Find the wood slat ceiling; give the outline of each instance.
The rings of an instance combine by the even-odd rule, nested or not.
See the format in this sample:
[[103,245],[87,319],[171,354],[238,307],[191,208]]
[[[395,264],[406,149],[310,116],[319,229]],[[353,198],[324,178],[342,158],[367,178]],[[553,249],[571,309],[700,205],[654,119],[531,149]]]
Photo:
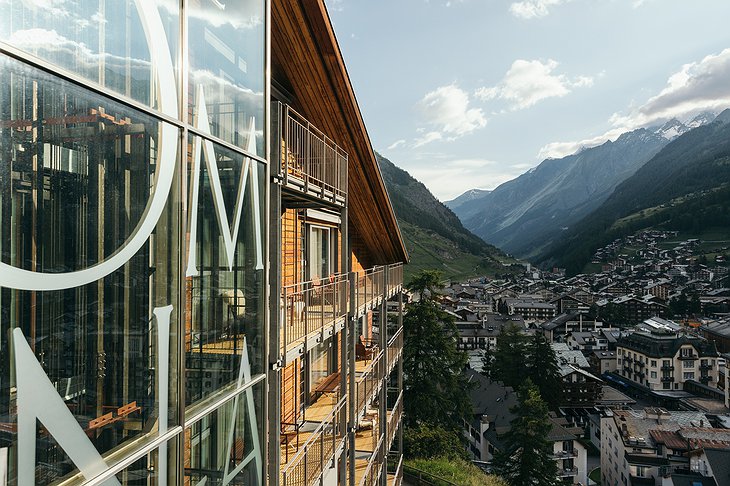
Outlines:
[[372,264],[382,264],[408,261],[407,252],[360,112],[332,26],[323,0],[271,0],[272,35],[272,77],[293,95],[292,106],[345,150],[349,155],[348,207],[350,220],[376,259]]

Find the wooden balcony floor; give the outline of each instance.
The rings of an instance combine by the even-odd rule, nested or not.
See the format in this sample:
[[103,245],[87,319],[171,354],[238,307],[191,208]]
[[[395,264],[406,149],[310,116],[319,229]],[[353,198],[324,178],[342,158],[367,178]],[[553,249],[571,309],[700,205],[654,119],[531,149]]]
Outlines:
[[355,485],[359,485],[363,479],[365,475],[367,469],[368,463],[368,457],[362,456],[355,459]]

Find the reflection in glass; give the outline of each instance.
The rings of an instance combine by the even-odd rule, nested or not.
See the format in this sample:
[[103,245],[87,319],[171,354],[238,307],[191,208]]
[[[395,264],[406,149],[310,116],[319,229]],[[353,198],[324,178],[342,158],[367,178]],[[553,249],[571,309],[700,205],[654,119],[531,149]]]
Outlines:
[[261,484],[263,424],[263,382],[238,395],[185,430],[185,450],[190,452],[185,457],[185,478],[194,485],[205,479],[207,485],[250,485]]
[[[25,0],[5,0],[0,3],[0,40],[71,71],[89,80],[148,105],[158,108],[157,93],[153,92],[153,69],[149,45],[168,42],[172,59],[176,59],[179,22],[178,2],[171,0],[143,0],[155,3],[165,32],[160,32],[153,28],[147,30],[153,38],[148,39],[143,28],[143,19],[134,0],[29,1]],[[157,19],[145,19],[151,27]],[[176,89],[173,85],[164,89]]]
[[[190,67],[189,79],[190,93],[197,98],[198,88],[202,86],[210,122],[212,135],[245,149],[249,142],[249,128],[251,119],[255,119],[257,154],[263,156],[264,70],[264,0],[241,0],[236,2],[225,2],[224,9],[219,2],[191,2],[187,5],[189,33]],[[198,112],[199,99],[195,99],[192,104],[194,117]]]
[[[194,256],[196,274],[187,278],[187,304],[190,312],[186,315],[185,343],[186,355],[186,404],[190,405],[219,392],[232,390],[238,383],[244,360],[244,350],[250,366],[249,372],[253,375],[263,372],[264,274],[263,267],[256,268],[262,251],[263,226],[259,227],[258,240],[256,234],[254,199],[259,201],[259,219],[263,221],[265,178],[265,165],[215,144],[211,144],[221,188],[220,194],[224,209],[224,221],[220,221],[214,199],[214,188],[205,161],[205,150],[200,150],[201,160],[193,161],[192,156],[196,153],[195,146],[204,142],[198,137],[190,137],[188,187],[193,188],[197,176],[199,181],[197,199],[191,194],[190,204],[197,212],[197,220],[189,222],[195,231]],[[240,191],[245,191],[241,207],[239,232],[233,237],[234,244],[230,265],[222,234],[234,226]],[[200,167],[199,176],[193,169],[195,163]],[[253,178],[258,177],[258,194]],[[245,178],[246,184],[240,187]]]
[[[154,190],[162,138],[160,121],[0,55],[0,257],[5,264],[33,272],[66,273],[84,269],[105,260],[118,251],[139,224]],[[0,433],[0,447],[9,446],[9,478],[15,478],[18,457],[17,438],[16,376],[20,381],[25,370],[14,370],[8,326],[21,329],[40,366],[96,450],[106,456],[140,436],[156,434],[159,423],[159,364],[169,364],[169,408],[163,412],[170,426],[176,424],[178,401],[175,371],[178,367],[177,306],[172,311],[169,336],[170,354],[163,357],[158,354],[158,324],[153,309],[177,304],[180,278],[177,270],[181,239],[178,183],[173,182],[166,206],[150,239],[126,264],[98,282],[66,290],[38,292],[0,289],[0,422],[6,425]],[[36,484],[48,484],[73,472],[76,468],[46,428],[38,427],[36,442]]]

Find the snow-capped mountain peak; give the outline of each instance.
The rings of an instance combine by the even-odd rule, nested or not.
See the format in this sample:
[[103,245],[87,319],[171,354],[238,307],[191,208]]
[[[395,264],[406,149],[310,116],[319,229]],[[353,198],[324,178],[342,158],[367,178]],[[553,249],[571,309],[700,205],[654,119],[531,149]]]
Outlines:
[[655,133],[659,135],[668,140],[672,140],[685,133],[690,130],[687,126],[678,120],[674,118],[665,123],[662,127],[658,129]]
[[713,122],[717,115],[715,112],[706,111],[697,115],[693,118],[685,123],[686,126],[691,129]]

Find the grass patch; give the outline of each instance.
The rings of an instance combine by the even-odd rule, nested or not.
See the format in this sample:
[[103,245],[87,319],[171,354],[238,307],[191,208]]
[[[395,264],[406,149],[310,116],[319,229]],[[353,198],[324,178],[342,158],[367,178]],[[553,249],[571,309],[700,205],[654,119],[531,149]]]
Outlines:
[[492,277],[496,275],[509,272],[508,268],[504,267],[501,263],[513,263],[517,261],[495,253],[494,258],[490,258],[485,255],[476,255],[463,251],[453,242],[432,231],[418,227],[407,222],[399,222],[410,258],[410,264],[405,266],[404,282],[406,282],[414,275],[425,269],[435,269],[441,271],[445,279],[461,281],[471,277],[488,276]]
[[406,460],[405,464],[409,466],[460,486],[506,486],[506,483],[496,476],[486,474],[480,469],[471,463],[467,461],[459,459],[452,459],[436,458],[434,459],[422,459]]

